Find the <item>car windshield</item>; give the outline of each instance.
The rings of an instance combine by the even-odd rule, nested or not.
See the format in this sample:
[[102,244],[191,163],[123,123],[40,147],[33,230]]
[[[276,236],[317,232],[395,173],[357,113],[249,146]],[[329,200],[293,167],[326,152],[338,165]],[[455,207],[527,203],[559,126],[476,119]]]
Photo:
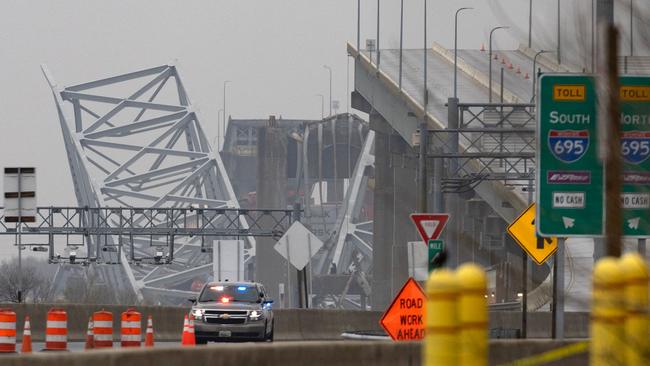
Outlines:
[[204,288],[199,298],[199,302],[205,302],[216,301],[225,303],[232,302],[257,302],[259,298],[259,293],[256,286],[244,285],[230,285],[216,284],[214,285],[209,285]]

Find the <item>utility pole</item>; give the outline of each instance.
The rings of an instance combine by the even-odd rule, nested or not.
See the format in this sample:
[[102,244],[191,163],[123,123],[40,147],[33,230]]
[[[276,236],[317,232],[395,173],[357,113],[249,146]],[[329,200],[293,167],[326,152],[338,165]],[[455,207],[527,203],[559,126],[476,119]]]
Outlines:
[[619,84],[619,77],[617,57],[619,32],[613,23],[601,24],[603,47],[601,54],[602,59],[599,63],[598,82],[598,95],[600,104],[599,119],[601,134],[600,155],[604,162],[606,195],[605,199],[606,209],[605,229],[606,233],[606,251],[608,256],[620,257],[622,249],[622,210],[620,196],[622,185],[622,160],[620,152],[620,143],[621,133],[620,129]]

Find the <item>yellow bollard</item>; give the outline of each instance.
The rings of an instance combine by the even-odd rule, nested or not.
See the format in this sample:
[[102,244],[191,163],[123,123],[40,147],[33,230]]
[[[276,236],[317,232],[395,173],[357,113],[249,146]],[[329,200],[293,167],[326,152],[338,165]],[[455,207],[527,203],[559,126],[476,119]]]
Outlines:
[[424,366],[456,366],[458,362],[458,334],[457,311],[458,286],[456,278],[452,272],[446,269],[442,269],[431,272],[426,285],[427,303],[425,309],[425,323]]
[[624,294],[623,272],[619,261],[612,257],[605,257],[597,262],[593,272],[593,282],[591,328],[590,359],[591,366],[613,366],[625,365],[624,318],[625,314],[623,298]]
[[625,323],[625,337],[626,351],[625,353],[627,365],[646,365],[650,364],[650,358],[648,354],[650,351],[650,320],[648,314],[649,299],[648,294],[649,287],[648,284],[649,279],[648,268],[643,257],[637,253],[628,253],[621,258],[620,263],[624,274],[625,288],[625,308],[626,312]]
[[472,263],[466,263],[459,267],[456,274],[460,291],[458,305],[459,341],[460,345],[459,365],[468,366],[487,366],[488,362],[488,321],[487,300],[485,296],[487,292],[487,281],[485,271],[479,266]]

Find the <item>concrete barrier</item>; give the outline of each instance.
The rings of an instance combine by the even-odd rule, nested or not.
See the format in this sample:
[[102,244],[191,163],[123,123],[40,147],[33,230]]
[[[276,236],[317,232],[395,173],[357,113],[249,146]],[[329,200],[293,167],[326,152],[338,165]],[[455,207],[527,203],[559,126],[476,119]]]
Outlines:
[[[371,312],[347,310],[305,309],[279,309],[274,311],[275,319],[275,338],[279,340],[321,340],[342,339],[341,334],[346,331],[361,330],[380,330],[379,322],[382,312]],[[17,313],[18,323],[18,338],[22,337],[23,320],[25,315],[29,315],[31,319],[32,335],[34,341],[43,341],[44,336],[46,313],[52,307],[64,308],[68,314],[68,339],[72,341],[84,341],[86,334],[88,319],[94,311],[103,309],[114,313],[114,340],[119,340],[120,315],[129,306],[107,305],[49,304],[0,304],[0,307],[10,307]],[[184,316],[190,309],[185,307],[138,306],[136,308],[142,315],[142,327],[146,329],[146,320],[148,315],[152,315],[153,319],[156,340],[163,341],[179,341],[181,336]]]
[[[383,312],[374,311],[334,310],[324,309],[275,309],[275,340],[329,340],[342,339],[341,334],[347,331],[381,331],[379,321]],[[17,313],[18,323],[18,339],[22,336],[23,319],[25,315],[30,315],[33,341],[43,341],[44,335],[46,314],[49,309],[56,306],[65,309],[68,314],[68,336],[71,341],[84,341],[88,319],[94,311],[104,309],[114,313],[114,339],[119,341],[119,315],[129,306],[108,305],[48,304],[0,304],[0,307],[10,307]],[[135,308],[142,314],[144,330],[147,316],[152,314],[156,339],[160,341],[176,341],[180,340],[184,315],[190,310],[186,307],[140,306]],[[565,337],[570,338],[587,338],[589,334],[589,313],[565,313]],[[546,312],[534,312],[528,314],[528,337],[533,338],[550,338],[551,313]],[[490,312],[490,328],[520,329],[521,312]]]
[[[332,341],[315,341],[313,342],[294,342],[259,344],[225,344],[202,346],[190,348],[184,347],[146,349],[129,349],[97,350],[80,353],[46,353],[26,355],[2,356],[0,359],[3,366],[48,366],[55,365],[84,366],[88,365],[99,366],[134,366],[197,365],[223,366],[242,365],[323,366],[327,365],[346,366],[370,365],[377,366],[421,366],[421,345],[417,342],[373,342],[351,341],[344,342]],[[490,365],[498,365],[558,348],[570,343],[547,341],[506,341],[490,342]],[[544,364],[570,366],[587,364],[587,353],[572,356]]]
[[[567,312],[565,315],[565,338],[585,338],[589,337],[589,324],[590,314],[586,312]],[[550,312],[529,312],[527,317],[528,329],[527,334],[528,338],[551,338],[551,329],[552,317]],[[521,329],[521,312],[509,311],[501,312],[490,312],[490,328]]]

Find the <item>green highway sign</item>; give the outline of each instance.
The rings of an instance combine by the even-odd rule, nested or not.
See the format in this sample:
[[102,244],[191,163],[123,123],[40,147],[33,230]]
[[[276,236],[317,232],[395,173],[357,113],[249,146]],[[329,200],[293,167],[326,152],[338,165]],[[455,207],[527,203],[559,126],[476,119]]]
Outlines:
[[[540,76],[538,93],[537,164],[537,232],[542,236],[590,237],[603,235],[604,209],[604,167],[598,156],[598,141],[597,99],[595,80],[592,76],[571,74]],[[622,195],[624,235],[641,237],[650,236],[650,219],[646,213],[650,208],[650,106],[650,77],[621,77],[620,97],[621,101],[621,152],[623,159],[624,183]]]
[[620,98],[621,118],[621,150],[623,161],[623,191],[621,199],[623,210],[623,234],[627,236],[650,236],[650,173],[650,77],[625,76],[621,78]]
[[438,267],[433,264],[433,261],[436,256],[444,250],[444,244],[443,240],[434,239],[430,239],[428,242],[428,271],[430,272]]

